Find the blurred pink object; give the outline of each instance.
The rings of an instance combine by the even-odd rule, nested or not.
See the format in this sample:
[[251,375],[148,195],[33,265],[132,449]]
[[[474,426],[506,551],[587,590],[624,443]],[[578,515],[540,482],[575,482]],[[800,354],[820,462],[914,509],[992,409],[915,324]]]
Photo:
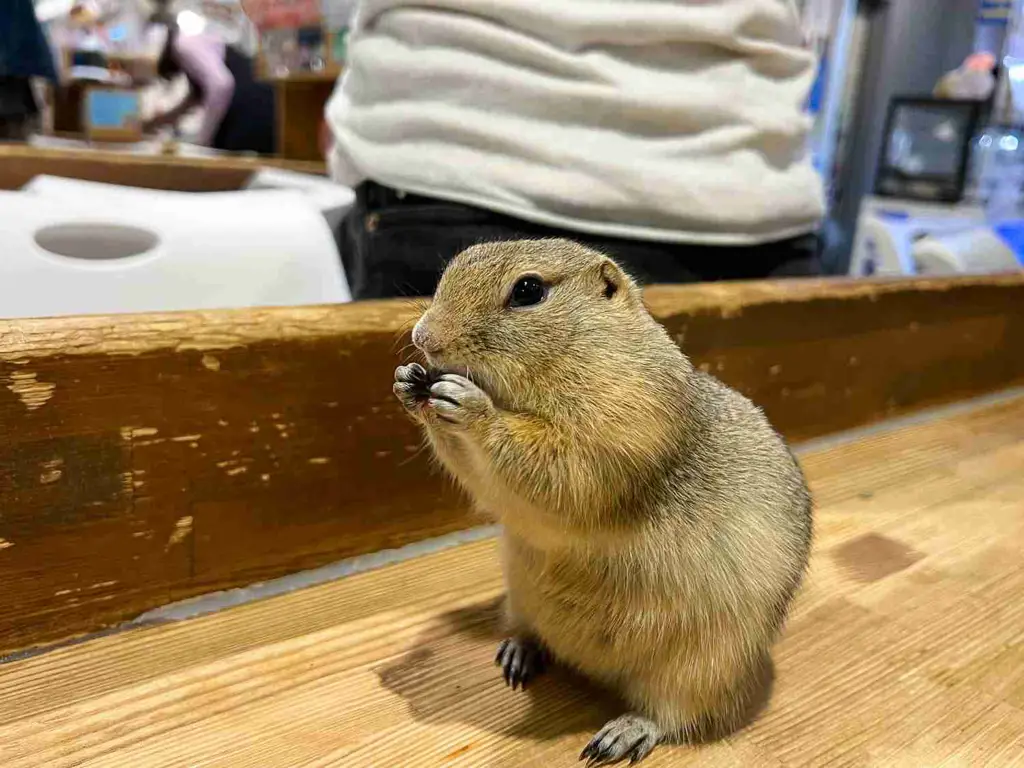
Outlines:
[[295,28],[318,25],[322,17],[321,8],[319,0],[242,0],[241,4],[244,12],[260,31],[278,28]]
[[948,99],[960,99],[986,101],[992,94],[997,84],[993,73],[996,63],[996,58],[992,53],[982,52],[968,56],[960,67],[947,73],[938,81],[933,92],[936,97]]
[[996,65],[996,56],[988,52],[980,52],[971,55],[966,58],[961,69],[972,71],[983,71],[991,74]]

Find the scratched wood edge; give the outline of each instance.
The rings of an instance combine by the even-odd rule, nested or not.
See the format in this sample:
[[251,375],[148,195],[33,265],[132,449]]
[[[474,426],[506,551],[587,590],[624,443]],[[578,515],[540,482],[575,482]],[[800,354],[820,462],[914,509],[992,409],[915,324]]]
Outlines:
[[[0,360],[55,355],[102,354],[137,354],[168,349],[216,349],[266,340],[278,342],[305,339],[318,339],[368,330],[397,334],[408,330],[428,303],[427,298],[389,301],[368,301],[349,304],[272,308],[256,308],[120,315],[98,315],[0,320]],[[916,296],[938,303],[945,302],[954,315],[959,297],[976,291],[1018,299],[1024,289],[1024,272],[997,275],[942,278],[900,278],[865,280],[819,279],[654,286],[646,290],[645,301],[653,315],[665,325],[708,313],[725,321],[762,306],[779,306],[785,311],[798,304],[808,311],[821,303],[850,302],[864,306]],[[865,326],[864,317],[852,321]]]
[[263,167],[272,167],[319,175],[325,174],[326,168],[323,162],[287,160],[272,157],[254,158],[239,156],[193,157],[170,155],[138,155],[106,150],[55,149],[20,145],[0,145],[0,190],[17,190],[37,175],[51,175],[97,182],[165,190],[195,192],[229,191],[241,188],[252,173]]
[[[374,302],[343,306],[0,321],[0,509],[0,594],[13,596],[0,603],[0,654],[109,628],[160,605],[479,525],[480,520],[418,451],[418,434],[390,398],[390,377],[418,308],[415,302]],[[699,365],[751,396],[790,440],[808,438],[1024,383],[1024,278],[1014,275],[916,281],[805,281],[652,288],[647,298],[653,312]]]

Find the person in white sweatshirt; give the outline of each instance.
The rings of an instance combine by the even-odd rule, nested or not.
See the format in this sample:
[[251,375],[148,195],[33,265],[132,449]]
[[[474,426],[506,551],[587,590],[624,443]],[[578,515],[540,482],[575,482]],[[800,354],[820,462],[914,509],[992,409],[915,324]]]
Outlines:
[[607,252],[643,282],[678,282],[808,275],[819,273],[816,230],[823,212],[822,185],[805,152],[810,120],[803,107],[815,74],[814,57],[804,45],[793,0],[362,0],[353,23],[347,70],[326,109],[334,140],[328,157],[334,179],[357,189],[357,201],[341,231],[343,258],[355,298],[431,294],[445,262],[468,245],[498,239],[566,237]]

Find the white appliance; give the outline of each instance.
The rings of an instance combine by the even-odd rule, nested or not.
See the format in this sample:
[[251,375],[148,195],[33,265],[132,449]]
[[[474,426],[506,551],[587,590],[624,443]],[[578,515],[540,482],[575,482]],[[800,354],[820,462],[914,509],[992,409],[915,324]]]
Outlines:
[[991,273],[1019,270],[1021,266],[1016,254],[988,224],[983,208],[966,204],[951,205],[875,197],[864,198],[858,221],[849,273],[855,277],[895,275],[921,275]]
[[0,192],[0,240],[4,245],[0,268],[0,318],[336,303],[352,299],[332,234],[320,206],[305,193],[293,190],[268,189],[215,193],[163,192],[40,176],[20,192]]

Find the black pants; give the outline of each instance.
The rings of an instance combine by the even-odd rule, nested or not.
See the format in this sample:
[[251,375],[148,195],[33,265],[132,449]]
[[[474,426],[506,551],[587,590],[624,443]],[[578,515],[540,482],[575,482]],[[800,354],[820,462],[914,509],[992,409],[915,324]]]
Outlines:
[[478,208],[409,194],[404,195],[369,181],[357,189],[357,201],[342,224],[339,246],[354,299],[431,295],[447,262],[466,247],[485,242],[556,237],[574,240],[611,256],[642,284],[814,276],[821,273],[816,235],[750,247],[721,247],[652,242],[590,235],[531,223]]
[[39,109],[34,96],[29,78],[0,76],[0,141],[24,141],[28,139],[33,129],[38,128]]
[[253,60],[229,45],[225,54],[225,63],[234,78],[235,86],[230,105],[212,141],[213,148],[233,152],[252,152],[267,155],[276,154],[276,124],[275,93],[272,85],[256,80],[253,71]]

